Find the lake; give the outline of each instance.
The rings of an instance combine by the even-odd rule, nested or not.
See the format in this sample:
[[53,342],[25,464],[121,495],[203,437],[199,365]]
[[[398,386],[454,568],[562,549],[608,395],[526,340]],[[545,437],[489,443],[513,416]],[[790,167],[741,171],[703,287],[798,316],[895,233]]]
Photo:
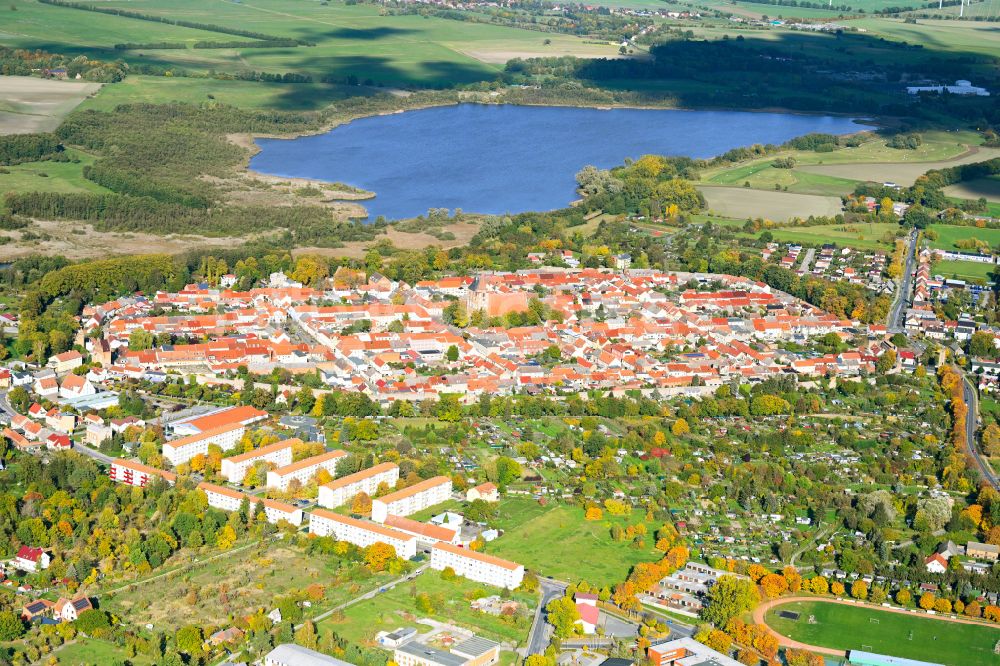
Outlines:
[[363,202],[372,218],[404,219],[426,213],[431,207],[490,214],[562,208],[575,199],[575,174],[588,163],[606,169],[645,154],[678,155],[708,159],[736,147],[758,143],[782,143],[794,137],[813,132],[844,134],[864,129],[849,118],[792,114],[714,111],[618,109],[462,104],[359,119],[322,134],[291,139],[256,139],[261,151],[250,161],[250,168],[260,173],[344,183],[376,193],[375,199]]

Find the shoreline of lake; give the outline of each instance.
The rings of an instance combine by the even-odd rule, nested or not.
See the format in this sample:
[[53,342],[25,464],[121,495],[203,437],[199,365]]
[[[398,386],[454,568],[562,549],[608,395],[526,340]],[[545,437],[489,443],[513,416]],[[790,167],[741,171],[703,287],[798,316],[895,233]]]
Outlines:
[[[376,194],[365,206],[370,219],[381,217],[394,220],[414,218],[436,208],[490,214],[552,210],[565,207],[576,197],[574,175],[588,163],[605,169],[645,154],[683,155],[696,159],[708,159],[734,148],[755,144],[779,144],[800,135],[817,132],[847,135],[870,130],[854,116],[680,109],[563,105],[485,104],[475,102],[423,105],[419,108],[386,110],[335,124],[331,130],[288,137],[255,137],[247,172],[286,181],[293,179],[316,183],[346,182],[350,187]],[[244,134],[240,145],[251,147]]]

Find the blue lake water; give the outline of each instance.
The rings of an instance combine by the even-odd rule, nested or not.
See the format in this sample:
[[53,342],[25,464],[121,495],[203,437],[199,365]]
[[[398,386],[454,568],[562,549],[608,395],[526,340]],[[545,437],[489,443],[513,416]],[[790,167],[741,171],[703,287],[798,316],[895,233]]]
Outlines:
[[363,202],[372,219],[381,215],[393,220],[425,214],[430,208],[447,208],[487,214],[557,209],[575,200],[575,174],[588,163],[605,169],[645,154],[680,155],[706,159],[736,147],[758,143],[782,143],[794,137],[813,132],[844,134],[864,129],[849,118],[753,112],[576,108],[464,104],[359,119],[323,134],[292,139],[257,139],[261,150],[251,161],[250,168],[261,173],[346,183],[376,193],[376,198]]

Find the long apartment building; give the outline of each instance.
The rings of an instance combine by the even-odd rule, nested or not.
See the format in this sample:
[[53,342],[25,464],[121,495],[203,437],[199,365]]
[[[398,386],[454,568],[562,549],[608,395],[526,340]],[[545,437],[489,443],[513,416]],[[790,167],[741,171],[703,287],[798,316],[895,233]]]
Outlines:
[[144,487],[156,477],[161,477],[171,485],[176,481],[176,474],[151,467],[138,462],[121,459],[115,459],[112,463],[109,470],[109,476],[112,481],[138,487]]
[[406,516],[443,502],[450,498],[452,490],[452,482],[449,476],[438,476],[420,482],[414,485],[373,500],[372,505],[372,520],[379,523],[384,523],[388,515]]
[[439,541],[431,548],[431,569],[440,570],[450,567],[460,576],[479,582],[514,590],[521,584],[524,574],[523,565],[493,556]]
[[399,477],[399,468],[395,463],[385,462],[332,481],[319,487],[318,502],[319,506],[331,509],[338,507],[349,502],[358,494],[363,492],[369,495],[373,495],[381,484],[385,483],[391,488],[395,487]]
[[416,537],[420,546],[427,547],[439,542],[443,542],[458,545],[460,538],[460,531],[445,527],[422,522],[401,516],[389,515],[384,522],[385,526],[411,535]]
[[206,493],[209,506],[226,511],[237,511],[245,498],[254,512],[264,509],[267,518],[270,523],[275,524],[282,520],[286,521],[295,526],[301,526],[303,519],[303,511],[299,508],[289,504],[269,499],[252,496],[223,486],[202,482],[197,487]]
[[282,491],[286,491],[293,480],[305,485],[323,468],[331,474],[331,476],[335,474],[337,465],[342,458],[348,455],[344,450],[335,450],[311,457],[268,472],[267,477],[267,488]]
[[277,468],[291,465],[293,461],[293,445],[303,443],[299,438],[288,439],[241,454],[223,459],[221,463],[221,473],[230,483],[242,483],[247,472],[251,467],[259,462],[273,463]]
[[209,443],[217,445],[224,451],[232,448],[241,440],[246,428],[241,422],[227,425],[177,439],[163,444],[163,455],[172,465],[176,466],[189,461],[197,455],[207,455]]
[[381,542],[393,547],[400,558],[409,559],[415,556],[417,541],[414,536],[376,524],[340,515],[324,509],[318,508],[311,511],[309,521],[309,533],[321,536],[331,536],[340,541],[345,541],[363,548]]

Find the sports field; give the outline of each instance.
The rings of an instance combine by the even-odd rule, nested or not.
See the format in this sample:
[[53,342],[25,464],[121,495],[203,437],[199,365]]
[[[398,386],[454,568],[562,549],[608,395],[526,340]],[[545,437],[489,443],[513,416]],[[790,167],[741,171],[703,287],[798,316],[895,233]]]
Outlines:
[[[784,604],[767,611],[766,622],[772,629],[790,638],[807,644],[842,650],[858,649],[894,656],[941,663],[947,666],[985,666],[998,663],[994,647],[1000,636],[1000,627],[949,622],[924,615],[893,613],[865,607],[815,601]],[[782,612],[798,613],[798,619],[780,617]]]
[[987,264],[974,262],[945,260],[932,263],[931,271],[932,275],[941,275],[947,278],[952,278],[964,280],[980,281],[987,282],[991,280],[990,276],[998,267],[994,264]]
[[585,521],[582,508],[562,505],[540,506],[535,500],[512,498],[503,501],[499,508],[499,527],[504,530],[503,536],[487,545],[486,552],[519,562],[534,572],[568,581],[585,580],[592,584],[611,585],[622,580],[633,565],[639,562],[656,560],[658,553],[653,550],[654,536],[647,535],[645,549],[632,548],[630,541],[614,542],[609,534],[612,524],[626,525],[643,522],[641,512],[635,512],[627,518],[607,517],[598,521]]

